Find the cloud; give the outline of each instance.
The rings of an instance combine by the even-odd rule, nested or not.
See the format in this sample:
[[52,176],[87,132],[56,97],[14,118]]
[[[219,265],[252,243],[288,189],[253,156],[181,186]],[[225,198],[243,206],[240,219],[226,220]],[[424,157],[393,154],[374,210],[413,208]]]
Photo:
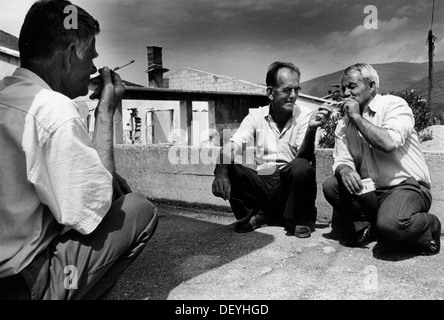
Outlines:
[[372,50],[376,47],[384,46],[384,44],[389,45],[394,42],[394,40],[401,38],[403,34],[402,30],[408,23],[409,19],[405,17],[403,18],[393,18],[389,21],[380,21],[378,24],[378,29],[367,29],[362,25],[358,25],[353,30],[346,32],[340,32],[336,31],[328,34],[322,39],[319,41],[324,43],[324,48],[338,56],[344,55],[359,54],[368,50]]
[[411,3],[403,6],[399,8],[394,13],[398,16],[411,16],[426,12],[431,14],[432,5],[432,1],[429,1],[417,0],[413,3]]

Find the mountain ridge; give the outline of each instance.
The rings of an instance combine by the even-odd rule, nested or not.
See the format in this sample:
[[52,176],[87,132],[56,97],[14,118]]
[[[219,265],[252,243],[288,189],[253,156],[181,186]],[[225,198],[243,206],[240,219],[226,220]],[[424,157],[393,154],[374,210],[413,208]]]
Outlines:
[[[419,63],[405,62],[390,62],[392,63],[371,64],[376,70],[380,78],[380,87],[379,92],[383,94],[391,92],[397,92],[407,90],[414,90],[420,92],[425,97],[427,97],[428,89],[428,62]],[[343,70],[340,70],[335,72],[311,79],[301,83],[302,90],[301,93],[321,97],[327,96],[332,84],[339,84]],[[434,64],[434,90],[433,95],[436,91],[438,99],[436,103],[444,103],[444,61],[436,61]],[[434,102],[434,97],[432,94],[432,101]]]

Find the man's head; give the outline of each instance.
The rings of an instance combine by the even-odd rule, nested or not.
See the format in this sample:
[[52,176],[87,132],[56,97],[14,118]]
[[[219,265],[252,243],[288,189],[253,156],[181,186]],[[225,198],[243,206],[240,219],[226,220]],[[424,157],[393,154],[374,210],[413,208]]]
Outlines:
[[357,64],[350,66],[344,70],[341,81],[341,87],[343,98],[350,98],[356,100],[359,104],[362,111],[378,92],[379,86],[379,77],[375,69],[371,65],[363,63],[357,63]]
[[77,6],[77,23],[76,28],[67,29],[65,21],[70,11],[64,12],[67,6],[72,6],[71,2],[64,0],[41,0],[34,3],[26,15],[19,37],[19,48],[22,66],[37,73],[52,86],[54,90],[61,92],[72,98],[89,93],[87,89],[90,74],[95,73],[96,69],[92,61],[97,55],[95,48],[95,37],[100,31],[99,23],[83,9]]
[[300,71],[293,63],[276,61],[270,65],[266,76],[267,94],[272,101],[273,107],[276,107],[276,111],[292,112],[300,90]]

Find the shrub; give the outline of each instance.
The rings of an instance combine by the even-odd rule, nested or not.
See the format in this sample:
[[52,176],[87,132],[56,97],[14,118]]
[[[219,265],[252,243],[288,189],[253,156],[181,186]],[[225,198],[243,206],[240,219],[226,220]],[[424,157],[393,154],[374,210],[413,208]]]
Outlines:
[[335,137],[335,130],[339,119],[331,117],[321,129],[322,129],[322,133],[319,140],[318,145],[319,148],[332,148],[334,147]]
[[412,90],[408,92],[406,91],[395,93],[390,93],[400,97],[404,99],[408,103],[412,110],[415,120],[415,129],[418,133],[421,132],[430,125],[430,121],[432,113],[431,109],[428,105],[426,99]]

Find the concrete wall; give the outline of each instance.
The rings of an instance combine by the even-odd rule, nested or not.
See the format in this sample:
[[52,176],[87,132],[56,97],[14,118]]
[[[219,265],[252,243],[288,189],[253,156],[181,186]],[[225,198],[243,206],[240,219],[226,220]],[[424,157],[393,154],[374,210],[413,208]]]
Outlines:
[[[213,172],[219,152],[218,148],[200,148],[173,146],[132,146],[118,145],[115,149],[115,155],[117,171],[127,180],[134,190],[142,193],[151,199],[162,200],[206,207],[218,207],[229,208],[228,202],[213,196],[211,188],[214,177]],[[431,212],[437,214],[444,223],[444,152],[425,152],[425,157],[431,173],[433,202]],[[316,149],[318,191],[317,200],[318,218],[327,219],[331,218],[331,208],[324,198],[322,191],[322,182],[331,175],[332,157],[332,149]],[[242,162],[250,166],[254,163],[253,156],[253,149],[248,148]]]

